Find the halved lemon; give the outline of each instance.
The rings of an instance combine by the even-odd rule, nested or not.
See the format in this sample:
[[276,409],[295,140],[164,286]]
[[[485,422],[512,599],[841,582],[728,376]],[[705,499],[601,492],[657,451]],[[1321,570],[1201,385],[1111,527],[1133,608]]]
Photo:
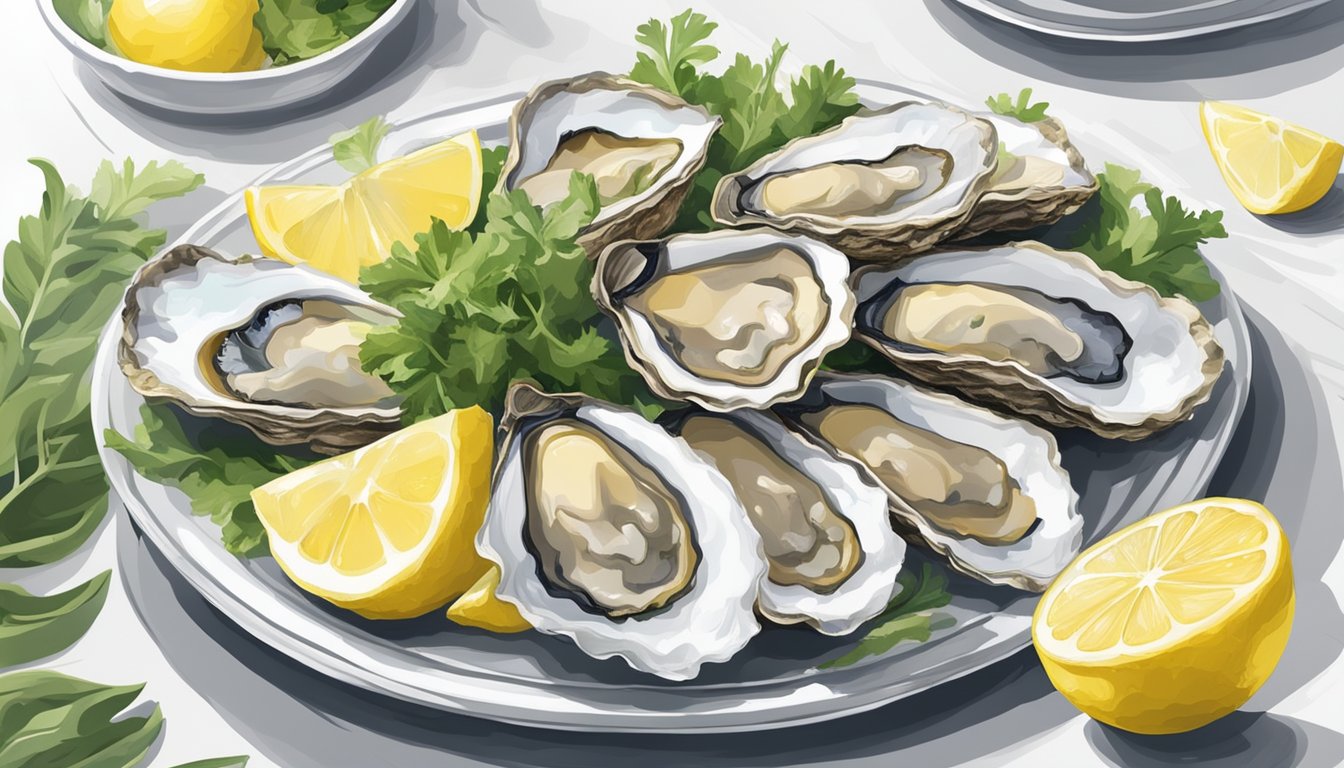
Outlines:
[[452,230],[464,227],[475,218],[482,187],[481,145],[474,130],[409,154],[381,163],[336,186],[258,185],[245,190],[245,201],[252,230],[264,254],[292,263],[305,264],[357,284],[361,267],[385,261],[397,241],[414,249],[414,235],[429,229],[433,218],[442,219]]
[[290,578],[303,589],[334,604],[370,618],[405,618],[418,616],[443,605],[470,589],[491,566],[476,553],[474,542],[488,503],[493,441],[492,417],[475,405],[413,425],[354,452],[312,464],[270,482],[252,492],[252,500],[268,535],[271,554]]
[[1227,184],[1237,198],[1248,210],[1258,214],[1278,214],[1299,211],[1319,201],[1335,182],[1344,159],[1344,145],[1305,128],[1248,108],[1216,101],[1206,101],[1201,104],[1201,121],[1206,141]]
[[492,566],[480,579],[448,608],[447,617],[459,625],[475,627],[499,633],[514,633],[532,628],[513,604],[498,599],[495,592],[499,584],[500,573],[497,567]]
[[1268,679],[1284,650],[1291,627],[1295,598],[1288,540],[1272,514],[1258,503],[1241,499],[1209,498],[1170,509],[1116,532],[1082,553],[1045,592],[1033,618],[1033,639],[1048,676],[1060,692],[1083,712],[1102,722],[1129,731],[1146,734],[1178,733],[1197,728],[1239,708]]

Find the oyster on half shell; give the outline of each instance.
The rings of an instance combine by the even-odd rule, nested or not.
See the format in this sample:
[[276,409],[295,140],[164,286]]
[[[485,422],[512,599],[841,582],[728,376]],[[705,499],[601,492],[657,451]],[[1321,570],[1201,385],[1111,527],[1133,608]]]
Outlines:
[[945,556],[956,569],[989,583],[1041,592],[1078,553],[1082,543],[1082,520],[1076,511],[1077,500],[1052,435],[1034,426],[966,403],[950,395],[923,390],[913,384],[888,378],[820,374],[805,397],[775,409],[784,419],[852,463],[887,493],[892,522],[908,537]]
[[923,251],[949,237],[967,221],[996,168],[998,140],[993,124],[951,106],[911,101],[853,115],[825,132],[793,141],[740,172],[724,176],[716,187],[711,210],[714,220],[729,226],[763,225],[823,239],[855,259],[893,260]]
[[899,588],[897,581],[907,547],[888,523],[886,494],[848,463],[837,458],[765,412],[745,410],[719,415],[693,409],[671,418],[670,429],[684,439],[695,452],[715,466],[730,482],[761,539],[768,568],[756,607],[773,622],[785,624],[805,622],[824,634],[843,636],[882,612]]
[[601,204],[598,214],[577,240],[594,257],[607,243],[626,238],[645,239],[659,236],[671,224],[698,171],[705,163],[709,142],[722,120],[664,91],[602,72],[541,84],[519,102],[510,117],[508,154],[498,184],[505,191],[524,190],[535,204],[545,207],[565,198],[572,173],[581,172],[594,176]]
[[513,605],[537,631],[570,638],[582,651],[598,659],[619,656],[637,670],[675,680],[695,678],[703,663],[726,661],[760,630],[752,608],[765,570],[760,540],[726,479],[692,451],[685,442],[630,410],[576,395],[548,395],[523,382],[511,388],[500,428],[504,433],[486,520],[476,539],[479,553],[500,568],[497,597]]
[[995,171],[967,221],[955,232],[952,239],[965,240],[987,233],[1020,230],[1052,224],[1082,206],[1098,189],[1098,180],[1087,167],[1081,154],[1070,141],[1063,125],[1053,118],[1027,123],[1011,117],[990,113],[975,114],[994,125],[1000,145],[999,160]]
[[1207,400],[1223,368],[1224,356],[1208,322],[1194,305],[1182,298],[1165,298],[1150,287],[1103,270],[1083,254],[1059,251],[1032,241],[998,247],[939,252],[905,265],[866,267],[850,278],[859,302],[855,328],[861,338],[910,375],[932,385],[956,390],[968,398],[1051,426],[1084,427],[1101,436],[1137,440],[1190,417],[1196,407]]
[[850,265],[843,254],[819,241],[762,228],[679,235],[660,241],[624,241],[611,244],[598,259],[592,289],[597,305],[615,320],[628,362],[658,395],[672,400],[690,400],[713,411],[763,407],[800,395],[825,354],[850,339],[854,304],[846,282]]
[[221,418],[245,426],[266,442],[278,445],[304,444],[321,453],[339,453],[368,443],[396,429],[401,422],[398,399],[382,380],[361,370],[358,347],[371,328],[395,322],[399,314],[346,282],[307,268],[275,260],[245,256],[230,259],[204,247],[183,244],[141,268],[128,290],[122,314],[124,329],[118,352],[120,367],[134,389],[147,398],[171,402],[196,415]]

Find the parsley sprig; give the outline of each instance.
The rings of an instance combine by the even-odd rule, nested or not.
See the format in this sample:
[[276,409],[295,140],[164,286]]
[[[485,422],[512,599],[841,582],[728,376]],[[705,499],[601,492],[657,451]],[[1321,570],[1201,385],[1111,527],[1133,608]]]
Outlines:
[[666,22],[654,18],[637,28],[636,41],[642,48],[630,73],[632,79],[666,90],[723,118],[723,126],[709,144],[706,167],[699,173],[674,225],[672,231],[699,231],[716,228],[708,212],[713,191],[721,176],[740,170],[793,139],[826,130],[860,109],[854,80],[832,61],[803,67],[799,75],[788,81],[787,94],[780,87],[780,71],[788,47],[776,39],[766,60],[758,63],[740,52],[721,74],[709,74],[701,69],[718,58],[720,51],[706,42],[718,25],[689,9]]
[[[639,376],[629,368],[618,345],[599,331],[600,315],[589,291],[593,265],[577,242],[577,235],[599,212],[597,189],[591,176],[574,175],[567,199],[541,210],[521,191],[492,193],[484,203],[485,215],[465,231],[453,231],[437,219],[427,233],[417,236],[415,250],[398,243],[388,260],[364,269],[360,285],[374,297],[398,309],[403,316],[397,325],[372,330],[360,349],[365,369],[382,377],[402,398],[406,424],[476,403],[498,414],[510,382],[527,377],[553,391],[583,391],[595,397],[647,407],[654,405]],[[487,176],[497,176],[504,151],[497,149],[486,152]]]
[[1033,89],[1024,87],[1015,98],[1006,93],[1001,93],[986,100],[986,104],[990,110],[999,115],[1014,118],[1025,123],[1039,122],[1047,118],[1048,102],[1030,103]]
[[1167,195],[1153,185],[1141,180],[1139,171],[1108,163],[1104,172],[1098,174],[1099,191],[1089,203],[1045,236],[1055,246],[1072,248],[1089,256],[1102,267],[1127,278],[1148,284],[1165,296],[1182,295],[1194,301],[1205,301],[1219,294],[1220,288],[1197,247],[1211,239],[1227,237],[1222,211],[1189,211],[1176,197]]
[[934,610],[949,604],[951,596],[947,589],[948,578],[941,568],[925,561],[917,574],[911,569],[903,569],[898,578],[901,589],[884,611],[871,622],[869,630],[852,650],[841,656],[822,663],[819,668],[824,669],[850,666],[865,658],[886,653],[903,641],[926,642],[934,630],[951,626],[951,616],[935,616]]

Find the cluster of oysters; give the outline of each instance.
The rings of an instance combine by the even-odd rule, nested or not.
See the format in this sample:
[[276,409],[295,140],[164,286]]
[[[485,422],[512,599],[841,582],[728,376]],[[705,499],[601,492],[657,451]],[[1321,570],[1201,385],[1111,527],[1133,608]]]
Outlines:
[[[842,636],[879,614],[894,596],[908,541],[943,556],[953,568],[989,583],[1041,591],[1079,551],[1083,534],[1076,499],[1049,427],[1077,427],[1107,438],[1138,440],[1185,419],[1208,397],[1224,361],[1209,325],[1194,305],[1099,269],[1090,259],[1030,241],[971,248],[960,241],[1052,223],[1085,203],[1098,186],[1061,126],[912,101],[860,112],[826,132],[794,141],[717,185],[711,213],[725,230],[662,237],[702,166],[719,120],[669,94],[615,77],[597,74],[542,85],[516,106],[501,188],[525,190],[539,206],[561,199],[575,170],[595,176],[602,208],[580,241],[596,260],[592,296],[614,323],[628,362],[659,396],[686,405],[653,423],[620,406],[516,383],[508,397],[491,503],[477,549],[500,568],[499,594],[540,631],[569,637],[586,653],[670,679],[692,679],[703,663],[728,660],[760,629],[759,617]],[[246,425],[265,441],[336,453],[370,441],[398,425],[397,400],[381,381],[360,370],[357,346],[370,327],[396,321],[396,312],[342,282],[302,267],[181,246],[144,269],[127,295],[121,366],[139,393]],[[907,379],[818,372],[824,356],[856,336],[886,357]]]

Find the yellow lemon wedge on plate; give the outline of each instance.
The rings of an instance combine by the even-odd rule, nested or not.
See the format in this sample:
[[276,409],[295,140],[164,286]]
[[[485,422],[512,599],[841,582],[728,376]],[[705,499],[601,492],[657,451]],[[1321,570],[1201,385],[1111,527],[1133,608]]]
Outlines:
[[532,628],[513,604],[500,600],[496,595],[500,574],[497,567],[491,567],[479,580],[448,608],[447,617],[459,625],[475,627],[498,633],[514,633]]
[[266,60],[260,33],[254,26],[253,18],[258,11],[258,0],[114,0],[107,14],[108,38],[123,57],[140,63],[172,69],[199,72],[234,72],[260,69]]
[[1033,617],[1033,639],[1047,674],[1057,689],[1075,706],[1097,720],[1128,731],[1145,734],[1179,733],[1200,727],[1241,707],[1268,678],[1286,647],[1295,604],[1289,542],[1273,515],[1260,504],[1242,499],[1208,498],[1161,512],[1114,533],[1082,553],[1046,590]]
[[1202,102],[1200,115],[1204,134],[1214,158],[1228,186],[1244,207],[1256,214],[1278,214],[1295,212],[1307,208],[1322,198],[1334,183],[1344,160],[1344,146],[1320,134],[1255,110],[1216,101]]
[[245,201],[253,233],[264,254],[292,263],[305,264],[356,284],[361,267],[385,261],[396,241],[414,249],[414,235],[430,228],[432,218],[442,219],[451,230],[463,228],[475,218],[482,187],[481,145],[475,130],[371,167],[342,184],[333,186],[268,185],[251,187],[245,191]]
[[491,566],[476,553],[474,542],[488,503],[493,443],[493,418],[480,407],[470,407],[415,424],[356,451],[309,465],[269,482],[252,492],[252,500],[268,535],[270,552],[287,575],[305,591],[366,617],[381,619],[416,617],[443,605],[470,589]]

